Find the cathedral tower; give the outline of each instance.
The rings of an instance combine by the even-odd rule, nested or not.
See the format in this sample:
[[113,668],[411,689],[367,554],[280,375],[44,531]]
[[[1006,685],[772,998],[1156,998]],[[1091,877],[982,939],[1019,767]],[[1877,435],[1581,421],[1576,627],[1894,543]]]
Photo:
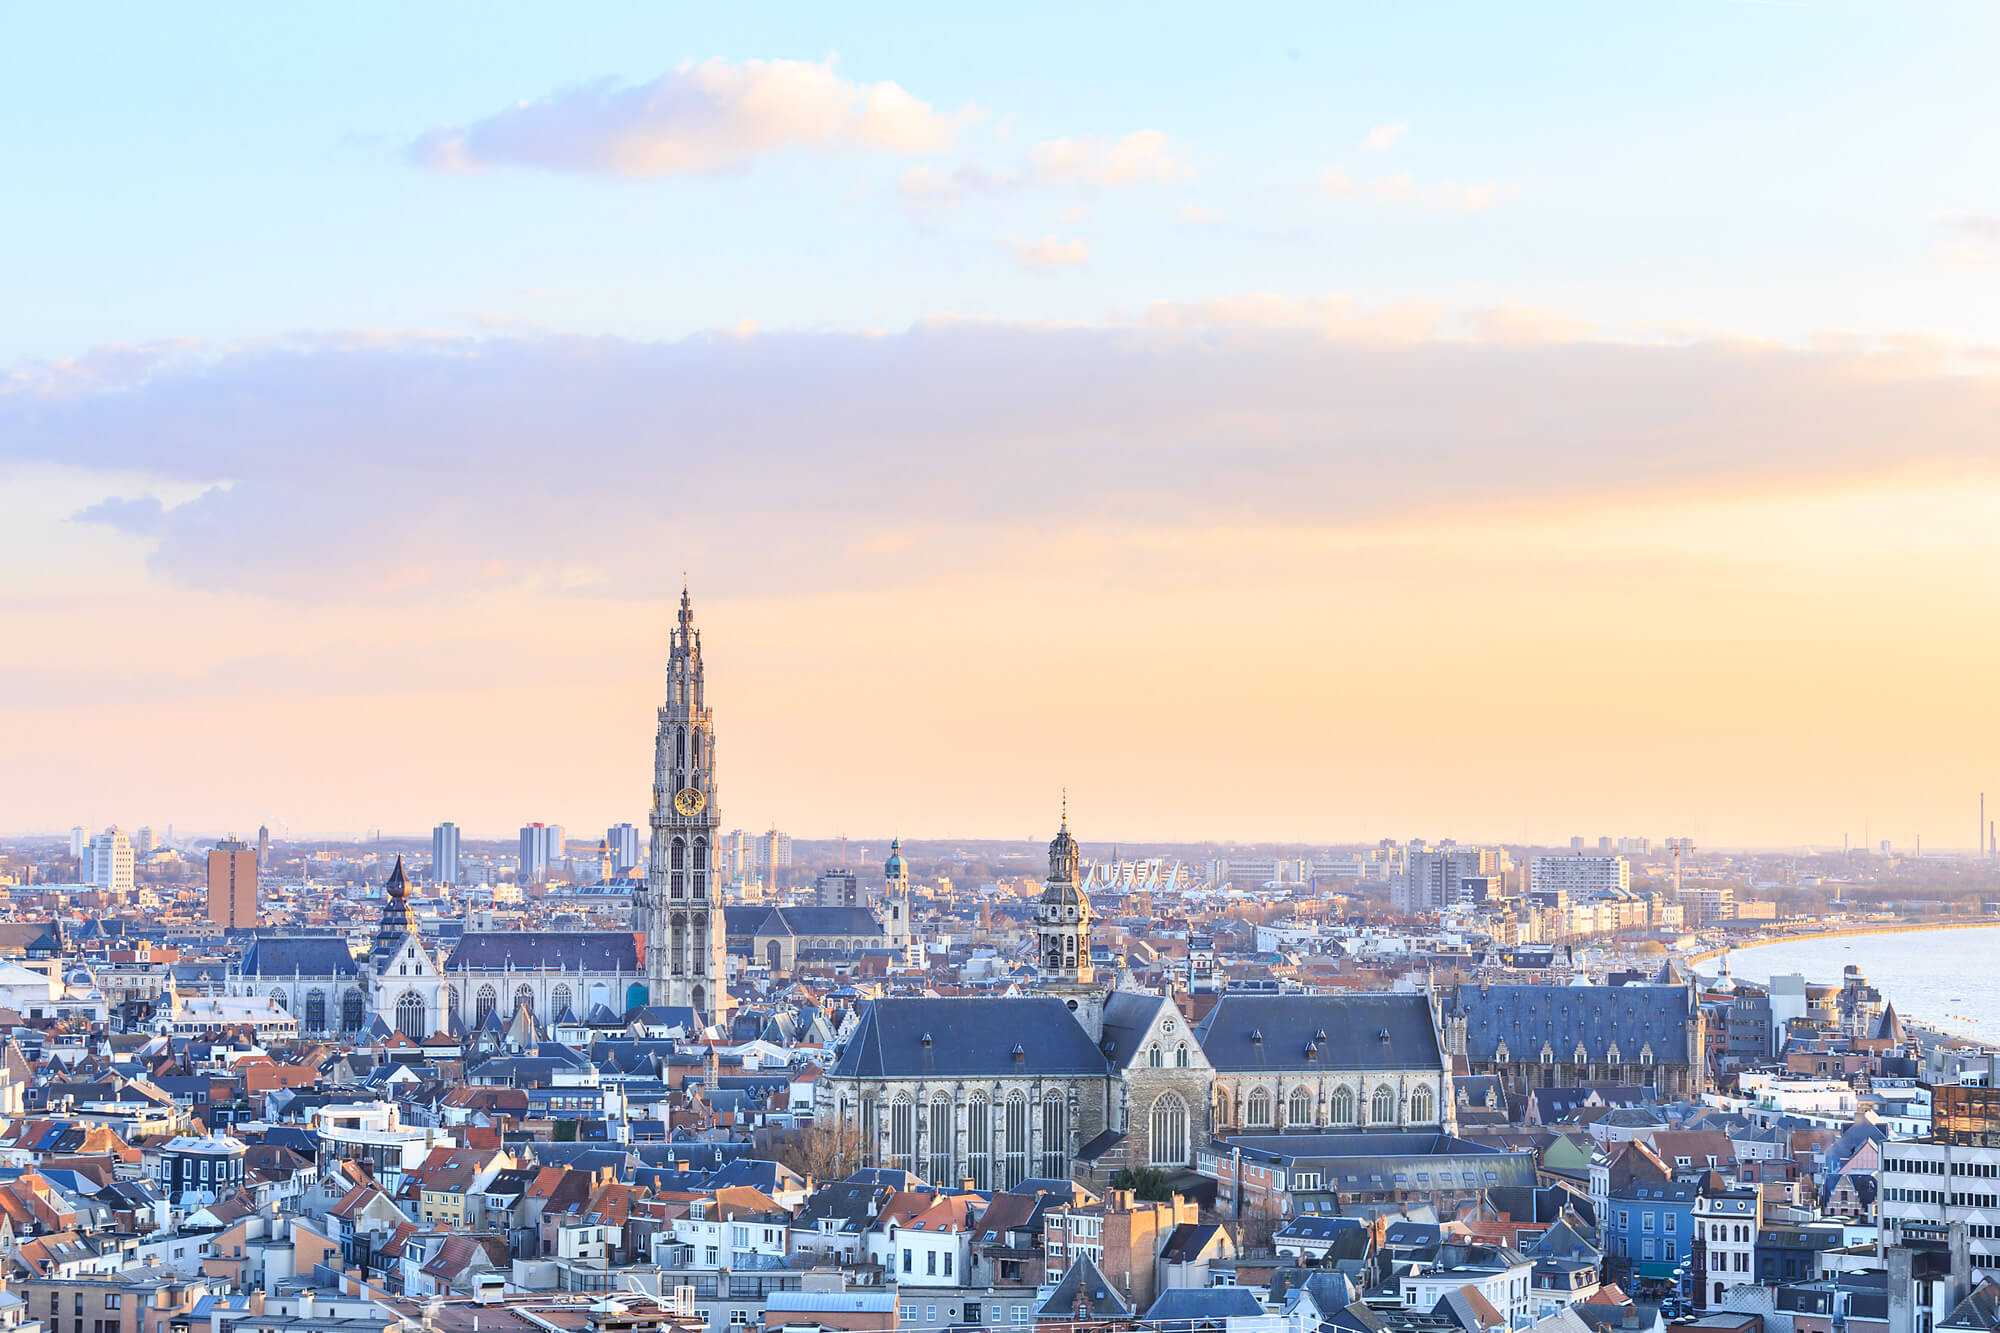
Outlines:
[[719,1017],[728,1007],[722,903],[716,861],[718,814],[712,712],[706,703],[700,637],[694,626],[689,595],[684,587],[676,630],[671,631],[666,700],[658,714],[647,884],[637,923],[645,935],[648,992],[653,1005],[691,1007],[705,1019]]

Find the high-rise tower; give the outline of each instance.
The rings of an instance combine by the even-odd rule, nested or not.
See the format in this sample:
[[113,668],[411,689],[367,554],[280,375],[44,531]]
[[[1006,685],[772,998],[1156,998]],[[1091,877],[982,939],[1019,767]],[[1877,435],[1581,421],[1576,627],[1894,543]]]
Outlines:
[[638,922],[645,935],[648,988],[653,1005],[690,1007],[706,1019],[727,1011],[725,944],[719,882],[712,863],[719,825],[712,712],[706,703],[700,637],[694,627],[689,594],[684,587],[675,631],[671,631],[666,700],[658,712],[647,887]]

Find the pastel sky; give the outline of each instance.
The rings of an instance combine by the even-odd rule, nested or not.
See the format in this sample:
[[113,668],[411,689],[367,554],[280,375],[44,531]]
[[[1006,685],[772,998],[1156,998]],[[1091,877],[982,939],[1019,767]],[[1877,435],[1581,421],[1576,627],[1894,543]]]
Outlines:
[[2000,10],[1987,3],[1691,3],[1659,5],[530,6],[19,10],[0,49],[0,625],[0,830],[100,825],[417,831],[447,817],[486,837],[541,818],[584,830],[643,815],[668,612],[686,574],[704,627],[720,734],[724,823],[816,835],[1045,836],[1061,787],[1089,840],[1692,837],[1705,844],[1971,843],[1977,791],[2000,793],[2000,377]]

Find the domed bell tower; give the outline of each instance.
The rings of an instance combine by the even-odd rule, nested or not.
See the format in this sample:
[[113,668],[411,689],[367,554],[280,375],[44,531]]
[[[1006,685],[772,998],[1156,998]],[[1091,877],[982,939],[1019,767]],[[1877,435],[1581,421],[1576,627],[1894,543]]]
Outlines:
[[1101,1040],[1104,994],[1096,984],[1090,955],[1092,914],[1089,902],[1079,886],[1079,848],[1067,827],[1066,804],[1059,833],[1049,845],[1049,872],[1037,910],[1039,992],[1062,997],[1095,1042]]
[[893,839],[890,854],[884,865],[884,903],[883,926],[887,945],[904,965],[915,966],[921,961],[921,942],[914,937],[911,929],[908,869],[898,839]]

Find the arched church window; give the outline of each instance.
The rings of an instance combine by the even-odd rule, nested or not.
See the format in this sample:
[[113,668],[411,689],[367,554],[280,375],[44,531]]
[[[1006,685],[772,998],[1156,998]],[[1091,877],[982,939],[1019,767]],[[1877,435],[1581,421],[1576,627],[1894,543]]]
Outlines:
[[1384,1084],[1376,1089],[1371,1102],[1370,1111],[1370,1120],[1372,1124],[1385,1124],[1394,1121],[1396,1100],[1395,1095],[1388,1085]]
[[288,1008],[286,992],[281,988],[274,988],[270,994],[270,998],[275,1006],[280,1010],[284,1010]]
[[430,1035],[426,1030],[424,1001],[414,991],[405,991],[399,999],[396,1008],[396,1030],[413,1041],[421,1041]]
[[1040,1175],[1048,1179],[1060,1180],[1068,1177],[1068,1121],[1066,1100],[1061,1092],[1051,1092],[1044,1099],[1042,1113],[1042,1131],[1043,1149]]
[[974,1095],[967,1104],[967,1174],[972,1181],[974,1190],[985,1190],[991,1187],[991,1165],[992,1133],[990,1104],[984,1095]]
[[1163,1063],[1160,1047],[1156,1044],[1149,1049],[1148,1056],[1148,1067],[1161,1067]]
[[1009,1096],[1005,1106],[1004,1141],[1006,1187],[1010,1189],[1028,1176],[1029,1108],[1027,1099],[1024,1094],[1017,1092]]
[[705,870],[707,866],[707,846],[705,838],[698,837],[694,840],[693,849],[693,868],[698,871]]
[[458,1019],[462,1011],[461,996],[456,984],[448,984],[445,990],[448,1019]]
[[514,1013],[518,1013],[525,1006],[532,1014],[534,1006],[534,994],[532,989],[529,985],[523,984],[518,987],[514,995],[513,1008]]
[[1312,1097],[1305,1087],[1294,1088],[1290,1096],[1287,1115],[1287,1126],[1309,1125],[1312,1119]]
[[1350,1125],[1354,1122],[1356,1102],[1353,1090],[1345,1086],[1335,1089],[1330,1102],[1330,1113],[1331,1123],[1335,1125]]
[[[550,1007],[552,1019],[571,1009],[572,1001],[572,992],[566,984],[558,984],[551,993]],[[571,1017],[575,1016],[572,1011]]]
[[677,728],[676,737],[676,753],[677,767],[683,769],[687,768],[687,732],[685,727]]
[[313,988],[306,994],[304,1008],[304,1020],[306,1028],[313,1032],[323,1032],[327,1025],[327,1000],[325,992],[319,988]]
[[361,1028],[364,1016],[365,1003],[359,988],[351,988],[343,993],[341,1000],[341,1027],[344,1032],[356,1032]]
[[899,1094],[891,1105],[890,1152],[892,1166],[898,1169],[913,1172],[917,1170],[916,1151],[916,1110],[913,1100],[906,1094]]
[[1190,1067],[1190,1057],[1187,1045],[1183,1042],[1176,1049],[1176,1066],[1182,1068]]
[[954,1136],[952,1126],[952,1105],[950,1099],[942,1093],[931,1098],[927,1131],[929,1152],[928,1179],[942,1187],[951,1187],[957,1183],[952,1179]]
[[1271,1126],[1272,1102],[1269,1092],[1262,1088],[1256,1088],[1248,1097],[1245,1110],[1245,1124],[1249,1127],[1261,1128]]
[[1186,1105],[1179,1096],[1170,1092],[1157,1099],[1151,1111],[1150,1122],[1149,1155],[1151,1163],[1158,1166],[1181,1166],[1186,1164],[1188,1139],[1188,1114]]
[[1410,1114],[1412,1122],[1419,1124],[1427,1124],[1436,1119],[1434,1104],[1434,1094],[1429,1086],[1421,1086],[1412,1093]]
[[670,852],[670,864],[672,869],[679,870],[684,868],[686,851],[685,839],[677,837],[672,840]]
[[481,986],[476,995],[474,1026],[483,1025],[497,1007],[497,989],[489,983]]

